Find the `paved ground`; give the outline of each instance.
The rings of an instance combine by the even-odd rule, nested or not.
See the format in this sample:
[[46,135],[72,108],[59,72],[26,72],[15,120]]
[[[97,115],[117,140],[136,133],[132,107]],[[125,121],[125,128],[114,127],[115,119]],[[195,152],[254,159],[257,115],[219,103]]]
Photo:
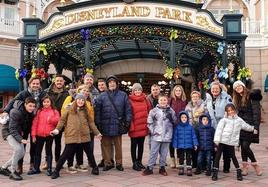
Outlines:
[[[268,185],[268,151],[265,146],[268,146],[268,125],[262,125],[261,130],[261,143],[258,145],[252,145],[253,149],[257,156],[257,158],[264,170],[263,176],[256,176],[251,167],[248,177],[247,175],[242,182],[238,182],[235,177],[235,172],[232,167],[231,173],[227,174],[219,173],[219,180],[215,182],[211,180],[211,178],[204,175],[205,174],[190,177],[177,175],[177,170],[168,168],[168,176],[165,177],[158,174],[158,169],[157,165],[154,171],[155,174],[150,176],[142,176],[141,172],[137,172],[132,169],[130,154],[130,142],[128,136],[123,136],[123,154],[125,171],[121,172],[114,169],[104,173],[102,170],[99,176],[93,176],[88,173],[79,173],[71,175],[62,170],[60,178],[53,180],[46,176],[44,171],[42,174],[33,176],[27,176],[24,172],[23,176],[24,180],[19,182],[12,181],[3,176],[0,176],[1,187],[11,187],[15,186],[28,187],[35,187],[56,186],[71,187],[75,186],[84,187],[88,186],[111,187],[131,186],[132,187],[155,187],[159,186],[163,187],[194,186],[196,187],[201,186],[206,186],[210,187],[215,186],[223,187],[221,186],[237,187],[262,186],[264,187]],[[7,143],[0,140],[0,166],[8,159],[11,154],[11,151]],[[95,153],[96,161],[100,159],[99,141],[96,139],[95,148]],[[148,160],[148,146],[144,146],[146,147],[144,155],[144,165]],[[25,170],[29,168],[29,157],[27,152],[25,160],[26,160],[24,168]],[[240,151],[237,155],[240,161]]]

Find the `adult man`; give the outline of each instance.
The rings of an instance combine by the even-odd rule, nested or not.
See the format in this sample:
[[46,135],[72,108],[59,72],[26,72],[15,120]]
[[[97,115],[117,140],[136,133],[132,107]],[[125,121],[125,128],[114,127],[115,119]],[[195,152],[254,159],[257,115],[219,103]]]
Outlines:
[[151,94],[147,96],[147,100],[149,101],[151,105],[151,109],[155,107],[158,103],[158,97],[160,93],[160,86],[156,84],[153,84],[151,87]]
[[90,89],[91,97],[92,97],[91,100],[94,107],[95,103],[95,102],[99,94],[99,92],[95,87],[93,84],[94,84],[94,76],[92,74],[88,73],[84,76],[84,81],[83,79],[84,84],[88,85]]
[[95,110],[96,116],[95,120],[98,125],[101,132],[103,136],[102,140],[104,159],[104,166],[103,170],[105,171],[109,170],[113,168],[111,160],[112,160],[111,154],[112,150],[112,141],[115,147],[115,151],[116,169],[122,172],[124,169],[122,165],[122,134],[125,133],[121,131],[120,124],[120,118],[128,124],[130,124],[132,116],[131,106],[129,102],[127,94],[124,92],[119,90],[119,82],[117,78],[113,75],[106,78],[106,83],[108,87],[108,90],[104,92],[97,98]]
[[97,86],[100,93],[101,93],[107,90],[107,86],[104,78],[99,78],[97,82]]
[[[15,102],[16,101],[26,101],[24,100],[28,97],[32,97],[35,99],[36,103],[36,108],[38,108],[40,104],[42,98],[45,96],[46,92],[42,90],[41,85],[41,81],[39,77],[33,77],[29,79],[28,83],[29,85],[27,90],[24,90],[18,93],[8,104],[5,108],[3,114],[0,115],[8,115],[11,110],[12,109]],[[32,169],[34,161],[35,151],[35,145],[32,141],[32,139],[30,136],[30,170]],[[18,164],[18,168],[17,170],[20,175],[23,171],[23,159],[21,159]],[[24,134],[23,137],[26,139],[28,139],[28,135],[29,135],[31,131],[30,130],[28,134]]]
[[[7,176],[9,176],[10,179],[15,180],[20,180],[24,179],[20,176],[20,173],[16,172],[16,169],[18,165],[19,160],[23,158],[25,153],[25,146],[28,142],[27,137],[31,130],[31,126],[32,122],[34,116],[33,113],[36,108],[36,101],[33,97],[28,97],[24,101],[16,100],[9,114],[10,119],[9,120],[9,126],[6,139],[13,150],[13,154],[10,160],[7,161],[0,169],[0,174]],[[10,170],[9,172],[9,168],[10,166]],[[28,135],[26,136],[23,135]]]
[[[59,112],[60,114],[62,106],[66,98],[69,94],[67,90],[65,88],[65,83],[64,76],[59,74],[57,74],[53,82],[48,89],[45,90],[47,93],[51,98],[56,108]],[[62,132],[59,133],[59,134],[55,136],[54,141],[55,139],[55,161],[57,162],[59,159],[61,152],[61,144]],[[45,169],[47,168],[47,164],[43,164],[45,165],[41,168],[43,169]],[[46,159],[52,159],[50,158],[46,157]]]
[[[225,111],[225,107],[227,104],[232,102],[232,100],[231,96],[226,93],[223,89],[223,85],[221,85],[221,83],[217,81],[215,81],[211,83],[210,93],[207,93],[206,96],[205,104],[210,115],[212,122],[212,126],[216,129],[218,122],[224,117]],[[223,171],[225,173],[229,173],[230,165],[231,160],[227,153],[229,153],[227,151],[223,151],[223,158],[224,162]]]

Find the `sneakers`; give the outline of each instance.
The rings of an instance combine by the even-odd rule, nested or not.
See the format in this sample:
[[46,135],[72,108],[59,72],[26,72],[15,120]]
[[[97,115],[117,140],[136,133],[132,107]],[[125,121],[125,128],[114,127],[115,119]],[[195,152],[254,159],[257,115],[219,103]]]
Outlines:
[[145,176],[153,174],[153,170],[151,170],[147,165],[147,167],[142,173],[143,176]]
[[212,179],[213,181],[217,181],[218,179],[218,169],[217,168],[213,168],[212,173]]
[[50,169],[48,169],[46,173],[48,175],[46,176],[51,176],[52,174],[52,170]]
[[87,172],[88,170],[89,169],[85,166],[81,165],[75,165],[75,170],[82,172]]
[[0,174],[5,176],[9,176],[11,173],[11,172],[8,168],[4,168],[0,167]]
[[9,177],[11,180],[20,181],[18,180],[23,180],[23,178],[15,171],[16,172],[12,172]]
[[164,175],[162,176],[167,176],[168,175],[166,171],[164,166],[161,166],[159,170],[159,174]]
[[96,167],[92,169],[91,173],[94,175],[99,175],[99,171],[98,167]]
[[55,179],[59,177],[60,177],[59,172],[55,170],[55,171],[52,172],[51,179]]
[[117,166],[116,164],[116,169],[120,171],[124,171],[124,169],[122,165],[123,164],[118,164]]
[[40,174],[42,172],[40,170],[36,170],[34,167],[33,169],[28,171],[27,175],[29,175]]
[[[77,170],[73,167],[68,167],[66,170],[67,173],[73,174],[77,173]],[[53,173],[52,174],[53,176]]]

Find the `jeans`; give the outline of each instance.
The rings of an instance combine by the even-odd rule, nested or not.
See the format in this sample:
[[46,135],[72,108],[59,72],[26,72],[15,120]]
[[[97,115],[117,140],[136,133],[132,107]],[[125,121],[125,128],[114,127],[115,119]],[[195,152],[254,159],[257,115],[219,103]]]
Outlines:
[[23,144],[18,142],[12,135],[8,135],[7,140],[9,144],[12,148],[13,149],[13,153],[11,157],[2,167],[2,168],[6,168],[10,167],[10,170],[12,173],[15,172],[18,165],[18,161],[22,158],[24,157],[25,151],[24,146]]
[[178,149],[179,151],[179,165],[183,167],[184,165],[185,155],[186,157],[186,165],[188,166],[192,166],[191,161],[192,163],[192,149]]
[[202,170],[201,169],[203,168],[204,162],[205,160],[207,170],[211,170],[211,150],[199,150],[198,155],[197,165],[198,169]]
[[153,169],[154,164],[155,165],[158,156],[158,152],[160,155],[160,159],[159,161],[160,167],[165,167],[166,163],[166,158],[168,153],[169,147],[170,142],[160,142],[152,140],[151,141],[151,146],[150,155],[148,163],[148,167],[151,169]]

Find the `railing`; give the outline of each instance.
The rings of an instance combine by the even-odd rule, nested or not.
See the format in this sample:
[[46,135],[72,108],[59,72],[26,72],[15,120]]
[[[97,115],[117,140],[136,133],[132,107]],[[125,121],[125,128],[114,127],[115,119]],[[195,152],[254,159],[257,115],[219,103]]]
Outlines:
[[22,32],[21,31],[21,24],[23,24],[19,21],[11,19],[0,18],[0,33],[4,34],[8,36],[20,36]]

